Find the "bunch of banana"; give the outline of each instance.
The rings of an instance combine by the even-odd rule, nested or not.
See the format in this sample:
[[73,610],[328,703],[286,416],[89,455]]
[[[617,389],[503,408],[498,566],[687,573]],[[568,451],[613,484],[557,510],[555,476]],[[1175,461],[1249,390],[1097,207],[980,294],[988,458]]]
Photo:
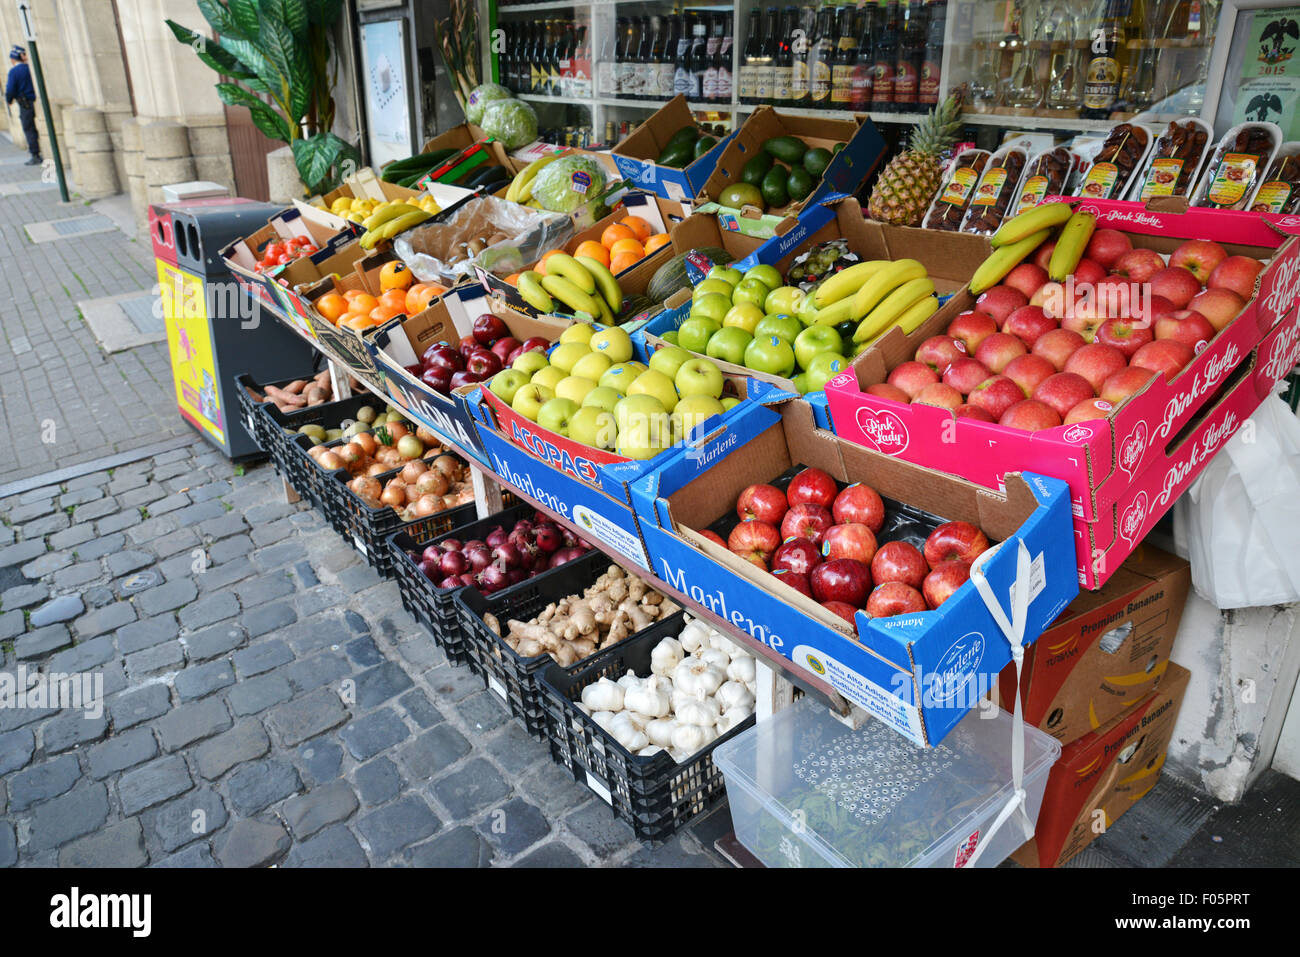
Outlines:
[[532,189],[533,181],[540,170],[564,154],[554,153],[539,158],[531,162],[516,175],[507,191],[506,198],[509,201],[541,208],[539,204],[532,202]]
[[411,204],[396,202],[392,202],[363,221],[362,225],[366,231],[358,241],[362,248],[370,249],[380,242],[391,239],[401,232],[430,219],[434,214]]
[[606,325],[614,325],[614,317],[621,311],[623,298],[618,282],[608,268],[590,257],[574,257],[564,253],[554,253],[545,260],[546,275],[528,269],[519,276],[517,287],[522,298],[541,313],[550,313],[556,310],[556,301],[574,312],[582,312]]
[[1017,215],[1003,223],[990,239],[990,245],[997,249],[1023,240],[1043,229],[1051,229],[1064,223],[1072,217],[1070,204],[1063,202],[1054,202],[1037,205]]
[[1074,272],[1083,256],[1096,225],[1096,216],[1082,212],[1071,213],[1066,203],[1051,203],[1034,207],[1004,223],[991,240],[995,250],[978,268],[968,284],[971,292],[977,296],[995,285],[1052,236],[1056,228],[1061,227],[1048,266],[1049,277],[1056,282],[1063,281]]

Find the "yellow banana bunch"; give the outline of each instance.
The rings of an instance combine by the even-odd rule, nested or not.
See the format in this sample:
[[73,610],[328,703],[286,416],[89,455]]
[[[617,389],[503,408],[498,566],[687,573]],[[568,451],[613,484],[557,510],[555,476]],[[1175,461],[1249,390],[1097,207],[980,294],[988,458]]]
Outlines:
[[996,249],[1024,239],[1044,229],[1051,229],[1064,223],[1071,218],[1070,204],[1053,202],[1040,204],[1025,211],[1004,222],[991,238],[989,243]]
[[507,191],[506,198],[509,202],[526,203],[532,198],[532,183],[540,170],[564,154],[558,153],[553,153],[530,162],[527,166],[516,175]]
[[886,297],[903,284],[926,277],[927,273],[925,267],[916,259],[903,259],[886,264],[865,281],[854,295],[849,318],[860,321],[876,308]]
[[850,297],[872,276],[891,263],[887,260],[873,260],[852,265],[825,279],[818,287],[814,295],[815,304],[820,309]]
[[402,213],[368,230],[358,241],[362,248],[370,249],[382,241],[391,239],[403,231],[426,221],[434,215],[417,208],[413,208],[408,212]]
[[908,310],[926,297],[933,298],[935,290],[933,281],[925,276],[906,281],[898,286],[864,317],[854,335],[854,342],[866,341],[883,332],[900,320]]
[[541,313],[551,313],[554,309],[554,303],[551,297],[543,288],[541,284],[543,277],[531,269],[520,274],[517,287],[523,300]]
[[979,266],[970,280],[969,287],[973,294],[978,295],[997,283],[1048,238],[1051,232],[1045,228],[1031,235],[1014,243],[998,248]]
[[1074,272],[1082,258],[1096,226],[1096,217],[1089,213],[1078,212],[1072,215],[1063,228],[1051,256],[1048,270],[1050,279],[1060,282]]

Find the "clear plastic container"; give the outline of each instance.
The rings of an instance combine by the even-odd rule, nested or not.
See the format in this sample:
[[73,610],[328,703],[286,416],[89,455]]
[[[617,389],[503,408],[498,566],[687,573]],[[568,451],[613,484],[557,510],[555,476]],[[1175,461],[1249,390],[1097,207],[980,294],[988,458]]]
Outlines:
[[[714,761],[724,774],[736,837],[768,867],[954,867],[966,861],[1012,794],[1011,755],[1012,716],[996,708],[987,716],[977,707],[935,749],[915,745],[874,719],[855,732],[840,722],[822,705],[806,697],[714,750]],[[1030,821],[1036,822],[1050,769],[1060,755],[1061,743],[1036,728],[1025,726],[1024,784]],[[1014,813],[992,837],[975,866],[995,867],[1026,841],[1021,817]]]

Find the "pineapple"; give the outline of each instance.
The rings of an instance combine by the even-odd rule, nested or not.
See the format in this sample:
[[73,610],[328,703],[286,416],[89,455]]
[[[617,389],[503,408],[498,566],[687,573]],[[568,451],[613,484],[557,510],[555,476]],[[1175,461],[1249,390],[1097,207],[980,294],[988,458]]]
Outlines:
[[940,188],[943,169],[940,156],[955,143],[961,124],[961,103],[958,97],[950,96],[913,129],[908,150],[892,159],[879,177],[870,195],[867,209],[871,219],[894,225],[917,226]]

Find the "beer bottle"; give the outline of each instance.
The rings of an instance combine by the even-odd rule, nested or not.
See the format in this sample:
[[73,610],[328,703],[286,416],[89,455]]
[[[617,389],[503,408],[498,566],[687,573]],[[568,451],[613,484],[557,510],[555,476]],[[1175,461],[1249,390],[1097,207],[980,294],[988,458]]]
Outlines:
[[1109,0],[1102,21],[1092,30],[1085,74],[1082,117],[1092,119],[1107,119],[1114,110],[1118,97],[1122,68],[1122,57],[1125,40],[1123,21],[1125,14],[1125,0]]

